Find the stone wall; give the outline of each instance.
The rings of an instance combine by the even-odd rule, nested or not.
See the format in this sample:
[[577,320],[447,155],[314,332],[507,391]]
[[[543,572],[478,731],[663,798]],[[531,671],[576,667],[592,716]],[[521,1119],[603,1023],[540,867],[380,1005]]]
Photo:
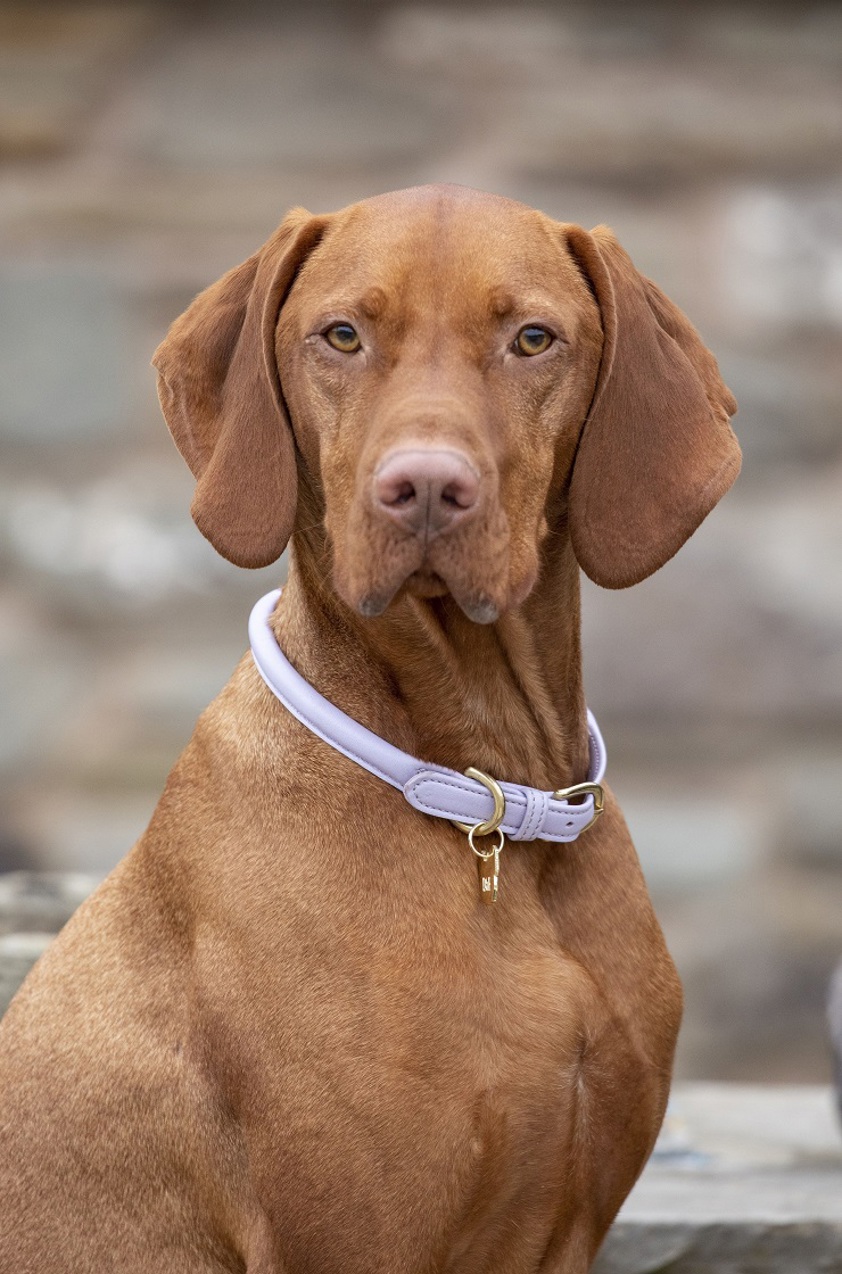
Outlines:
[[430,180],[452,180],[516,196],[564,220],[611,224],[637,264],[689,312],[716,353],[742,407],[736,423],[746,456],[742,480],[687,548],[654,579],[625,594],[586,588],[587,693],[609,740],[612,781],[624,804],[689,995],[679,1072],[688,1076],[821,1080],[828,1074],[823,1025],[824,985],[842,943],[842,382],[839,377],[842,305],[842,11],[836,6],[389,4],[138,4],[0,4],[0,444],[0,698],[0,867],[105,873],[144,827],[166,773],[202,707],[224,682],[244,647],[247,607],[279,572],[240,573],[217,558],[189,522],[190,478],[165,435],[147,362],[156,343],[194,293],[253,251],[292,203],[327,210],[372,192]]

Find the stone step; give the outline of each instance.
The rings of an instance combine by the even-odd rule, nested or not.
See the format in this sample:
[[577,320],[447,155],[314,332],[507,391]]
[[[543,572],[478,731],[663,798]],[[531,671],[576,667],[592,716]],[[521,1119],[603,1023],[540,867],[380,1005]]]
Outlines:
[[675,1086],[663,1132],[648,1166],[626,1202],[600,1253],[593,1274],[779,1274],[842,1274],[842,1144],[833,1090],[824,1086],[776,1086],[692,1083]]

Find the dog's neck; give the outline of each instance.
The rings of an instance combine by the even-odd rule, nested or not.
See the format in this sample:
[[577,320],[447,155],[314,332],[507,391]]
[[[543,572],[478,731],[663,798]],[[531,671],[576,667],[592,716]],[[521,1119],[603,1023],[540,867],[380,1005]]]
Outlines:
[[450,596],[425,601],[407,596],[396,601],[378,619],[363,619],[340,599],[332,587],[329,568],[330,555],[322,528],[297,532],[291,545],[289,577],[274,628],[283,650],[299,670],[325,697],[390,742],[420,757],[461,771],[473,764],[499,778],[552,790],[584,779],[589,761],[580,657],[580,613],[578,567],[566,534],[553,535],[551,549],[545,549],[538,584],[524,604],[484,627],[467,619]]

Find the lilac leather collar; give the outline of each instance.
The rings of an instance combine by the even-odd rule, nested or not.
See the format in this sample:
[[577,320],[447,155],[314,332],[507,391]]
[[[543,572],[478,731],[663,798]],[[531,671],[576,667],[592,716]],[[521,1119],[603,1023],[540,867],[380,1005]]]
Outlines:
[[[292,666],[279,647],[268,622],[282,593],[275,589],[254,605],[249,622],[249,635],[254,663],[270,690],[299,721],[339,752],[402,792],[409,804],[422,813],[474,826],[492,818],[494,804],[492,794],[482,783],[448,768],[421,761],[380,738],[320,695]],[[505,810],[499,828],[511,840],[571,842],[590,825],[599,810],[591,793],[575,804],[549,792],[501,781],[499,785],[505,796]],[[589,752],[590,756],[588,783],[599,785],[605,772],[606,756],[604,744],[594,716],[588,711]]]

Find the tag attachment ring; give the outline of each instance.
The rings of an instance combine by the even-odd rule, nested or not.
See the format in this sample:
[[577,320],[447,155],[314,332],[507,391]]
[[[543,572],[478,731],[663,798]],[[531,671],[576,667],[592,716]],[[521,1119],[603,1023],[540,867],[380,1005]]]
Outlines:
[[476,846],[474,842],[474,837],[477,833],[477,827],[468,827],[467,836],[469,845],[472,851],[477,857],[483,861],[487,861],[499,855],[503,848],[505,843],[505,836],[501,828],[497,827],[493,833],[482,833],[491,835],[496,834],[499,839],[498,844],[487,851],[483,851]]

